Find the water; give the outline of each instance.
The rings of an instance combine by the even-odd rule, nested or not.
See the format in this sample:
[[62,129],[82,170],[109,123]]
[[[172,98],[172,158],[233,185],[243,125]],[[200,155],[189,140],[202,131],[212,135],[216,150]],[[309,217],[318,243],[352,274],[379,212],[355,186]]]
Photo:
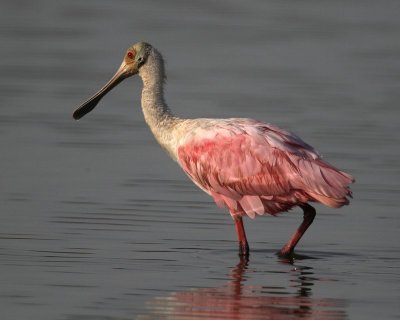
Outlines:
[[[13,1],[2,1],[0,13],[1,36],[0,69],[1,222],[0,227],[0,319],[50,319],[71,320],[108,319],[396,319],[400,317],[399,234],[398,201],[399,189],[399,142],[400,26],[398,1],[341,1],[337,2],[239,1],[200,2],[166,1]],[[297,133],[314,146],[331,162],[357,177],[352,204],[338,211],[317,205],[318,217],[298,246],[299,257],[293,262],[281,260],[275,254],[300,222],[301,216],[298,209],[277,218],[269,216],[245,221],[252,252],[249,263],[239,261],[234,226],[228,213],[216,207],[208,196],[197,189],[155,143],[144,123],[139,105],[141,84],[138,78],[127,80],[105,98],[96,110],[77,123],[71,119],[73,110],[107,81],[119,65],[126,48],[140,39],[150,42],[165,55],[168,74],[167,99],[176,114],[188,117],[250,117],[277,124]]]

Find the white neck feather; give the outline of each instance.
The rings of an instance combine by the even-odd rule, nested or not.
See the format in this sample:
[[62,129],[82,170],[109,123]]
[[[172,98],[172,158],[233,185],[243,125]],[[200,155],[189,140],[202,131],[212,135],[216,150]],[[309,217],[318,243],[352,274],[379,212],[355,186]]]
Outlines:
[[173,152],[171,144],[173,127],[179,120],[177,117],[173,116],[164,99],[163,88],[165,78],[164,63],[161,55],[152,47],[146,62],[139,70],[139,74],[143,82],[143,87],[141,101],[142,108],[145,120],[155,137],[162,147],[166,149],[171,156]]

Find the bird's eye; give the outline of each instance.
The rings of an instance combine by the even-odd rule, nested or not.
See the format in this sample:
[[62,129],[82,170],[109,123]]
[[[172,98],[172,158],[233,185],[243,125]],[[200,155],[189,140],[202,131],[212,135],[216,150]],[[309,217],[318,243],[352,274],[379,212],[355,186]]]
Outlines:
[[138,60],[138,62],[142,62],[143,61],[143,57],[139,57]]
[[128,52],[127,55],[128,58],[133,59],[134,57],[134,56],[132,52]]

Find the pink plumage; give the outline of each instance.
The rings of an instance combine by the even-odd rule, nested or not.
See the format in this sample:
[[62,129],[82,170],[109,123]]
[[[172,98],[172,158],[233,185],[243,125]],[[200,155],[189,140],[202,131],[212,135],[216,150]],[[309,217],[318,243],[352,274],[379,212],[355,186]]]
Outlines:
[[178,160],[185,171],[197,185],[213,197],[218,206],[227,206],[232,216],[247,214],[251,218],[265,213],[276,214],[288,210],[294,206],[311,201],[316,201],[335,208],[348,204],[347,196],[352,196],[348,185],[354,181],[351,176],[337,169],[323,160],[313,148],[295,135],[272,125],[248,119],[228,119],[209,122],[208,126],[200,126],[190,133],[178,148]]
[[335,208],[348,204],[351,193],[349,186],[354,180],[351,176],[337,169],[323,160],[315,150],[295,135],[272,125],[249,119],[184,119],[173,115],[163,97],[163,86],[165,78],[163,58],[149,43],[139,42],[129,48],[120,67],[108,83],[74,112],[74,118],[79,119],[92,110],[108,92],[127,77],[137,74],[143,79],[142,102],[142,110],[146,121],[157,140],[173,159],[178,161],[187,174],[199,187],[212,196],[217,204],[228,208],[233,218],[239,242],[239,253],[241,257],[249,257],[249,247],[242,219],[243,214],[253,218],[258,214],[268,213],[274,215],[298,205],[303,211],[303,221],[289,240],[280,251],[281,255],[287,256],[292,254],[296,245],[313,221],[317,211],[307,202],[319,202]]

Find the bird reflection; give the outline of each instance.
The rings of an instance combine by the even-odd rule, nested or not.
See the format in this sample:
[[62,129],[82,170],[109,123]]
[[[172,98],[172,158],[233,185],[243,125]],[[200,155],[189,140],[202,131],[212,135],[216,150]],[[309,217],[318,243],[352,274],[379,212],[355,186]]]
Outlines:
[[[251,274],[257,271],[249,269],[249,261],[244,258],[229,272],[229,281],[223,286],[212,288],[194,288],[188,291],[174,292],[164,297],[159,297],[148,303],[149,312],[148,316],[139,316],[138,319],[173,319],[177,320],[190,319],[231,319],[235,320],[246,319],[333,319],[338,320],[347,318],[342,300],[334,299],[322,299],[312,298],[312,287],[318,279],[313,276],[313,268],[304,266],[293,266],[289,273],[289,285],[279,286],[252,285],[245,283],[251,278]],[[292,262],[281,260],[283,264]]]

